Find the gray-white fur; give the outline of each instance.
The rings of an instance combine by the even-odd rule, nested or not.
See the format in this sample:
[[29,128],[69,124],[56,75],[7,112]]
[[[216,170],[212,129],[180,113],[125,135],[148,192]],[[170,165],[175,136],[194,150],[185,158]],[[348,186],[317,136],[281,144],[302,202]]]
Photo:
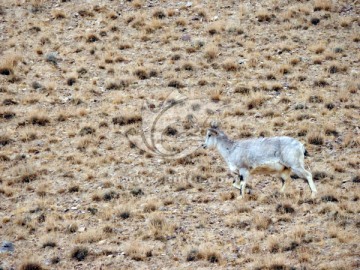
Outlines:
[[207,131],[205,143],[203,145],[204,148],[216,147],[226,162],[231,172],[239,178],[234,181],[233,186],[240,190],[240,198],[244,195],[246,184],[251,174],[275,174],[281,177],[282,183],[281,193],[285,190],[286,183],[290,178],[291,172],[303,179],[307,180],[313,196],[318,192],[312,178],[312,174],[304,168],[304,159],[305,149],[302,143],[293,138],[284,136],[278,137],[259,138],[239,140],[237,141],[231,140],[226,134],[216,127],[212,127]]

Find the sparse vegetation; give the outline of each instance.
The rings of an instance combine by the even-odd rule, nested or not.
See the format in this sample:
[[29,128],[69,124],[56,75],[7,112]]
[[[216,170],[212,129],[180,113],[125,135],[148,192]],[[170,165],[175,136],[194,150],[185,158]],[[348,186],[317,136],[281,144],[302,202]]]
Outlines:
[[232,71],[234,72],[238,70],[239,68],[239,66],[234,60],[228,59],[224,61],[222,65],[225,70],[228,71]]
[[1,58],[0,65],[0,75],[10,76],[15,74],[15,68],[18,64],[21,59],[21,57],[20,56],[16,54],[11,53]]
[[262,9],[260,10],[256,13],[256,17],[259,22],[270,22],[272,18],[272,14],[267,11],[268,10]]
[[5,146],[11,143],[12,142],[14,141],[7,135],[5,134],[0,134],[0,144],[1,146]]
[[221,91],[217,90],[216,90],[212,91],[212,92],[210,96],[211,101],[215,102],[219,102],[221,99]]
[[323,145],[324,143],[324,136],[319,132],[312,132],[312,133],[308,135],[307,139],[310,144],[317,145]]
[[87,248],[83,247],[76,247],[72,250],[71,254],[71,258],[78,261],[84,261],[88,255],[88,253],[89,253]]
[[125,254],[133,260],[138,261],[142,261],[146,259],[147,258],[152,257],[152,251],[150,248],[143,244],[137,241],[135,241],[127,244],[125,248]]
[[253,109],[257,109],[262,106],[266,99],[263,93],[258,92],[258,93],[251,94],[251,95],[247,97],[247,107],[249,110]]
[[218,56],[219,52],[217,46],[213,45],[208,45],[205,49],[205,55],[204,55],[206,59],[210,61],[214,59]]
[[21,265],[19,269],[22,270],[39,270],[46,269],[42,267],[41,264],[40,264],[36,262],[26,262]]
[[119,126],[134,124],[141,121],[141,115],[133,114],[135,115],[127,115],[115,117],[112,119],[112,123],[115,125],[121,125]]
[[168,84],[169,87],[178,88],[183,88],[184,86],[184,84],[178,80],[174,79],[175,80],[170,80]]
[[[359,150],[359,118],[360,90],[358,54],[360,38],[358,8],[354,1],[315,0],[307,1],[264,0],[260,1],[160,1],[10,0],[0,2],[0,199],[0,269],[144,269],[209,269],[358,269],[359,194],[360,171]],[[223,130],[234,139],[274,136],[291,136],[302,142],[309,154],[305,159],[305,167],[311,171],[319,193],[311,199],[306,182],[292,174],[285,192],[278,192],[282,182],[276,177],[253,177],[243,202],[238,200],[239,191],[231,186],[233,179],[221,157],[200,148],[206,128],[213,119],[219,121]],[[186,150],[190,143],[195,148],[179,158],[168,153]],[[176,103],[177,97],[186,98],[184,102]],[[3,252],[13,244],[14,251]],[[160,153],[169,154],[166,160]]]
[[50,123],[50,119],[45,112],[37,111],[35,111],[30,114],[29,121],[32,125],[45,126]]

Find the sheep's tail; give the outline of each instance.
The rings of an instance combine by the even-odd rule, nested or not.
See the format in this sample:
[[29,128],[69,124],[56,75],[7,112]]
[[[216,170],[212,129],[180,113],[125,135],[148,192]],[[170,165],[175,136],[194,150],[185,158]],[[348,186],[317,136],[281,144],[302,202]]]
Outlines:
[[306,157],[310,156],[307,150],[305,148],[304,153],[305,158]]

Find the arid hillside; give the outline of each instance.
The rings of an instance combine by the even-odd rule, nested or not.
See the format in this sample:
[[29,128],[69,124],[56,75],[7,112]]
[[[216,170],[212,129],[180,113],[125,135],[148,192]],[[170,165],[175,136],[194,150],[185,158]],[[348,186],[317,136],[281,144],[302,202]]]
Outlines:
[[[358,1],[313,0],[309,1],[275,0],[251,1],[206,1],[0,0],[0,269],[266,269],[277,270],[360,269],[360,5]],[[270,175],[256,175],[250,179],[245,198],[239,199],[227,166],[217,151],[199,148],[212,119],[218,121],[222,130],[235,139],[288,135],[297,139],[307,148],[306,168],[312,172],[319,193],[312,199],[307,182],[294,176],[284,193],[280,193],[281,179]]]

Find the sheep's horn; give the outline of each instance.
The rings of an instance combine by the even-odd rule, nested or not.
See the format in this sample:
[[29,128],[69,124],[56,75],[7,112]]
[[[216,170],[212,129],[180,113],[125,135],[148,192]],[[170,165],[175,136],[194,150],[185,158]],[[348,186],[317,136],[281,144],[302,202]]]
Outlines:
[[213,128],[216,129],[220,126],[219,125],[217,121],[211,121],[210,125],[212,129]]

